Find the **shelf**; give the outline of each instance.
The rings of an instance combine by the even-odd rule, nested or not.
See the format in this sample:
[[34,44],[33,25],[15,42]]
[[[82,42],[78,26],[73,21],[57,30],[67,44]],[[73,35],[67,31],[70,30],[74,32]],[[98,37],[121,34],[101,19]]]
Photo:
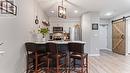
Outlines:
[[46,26],[50,26],[49,22],[42,21],[42,23]]

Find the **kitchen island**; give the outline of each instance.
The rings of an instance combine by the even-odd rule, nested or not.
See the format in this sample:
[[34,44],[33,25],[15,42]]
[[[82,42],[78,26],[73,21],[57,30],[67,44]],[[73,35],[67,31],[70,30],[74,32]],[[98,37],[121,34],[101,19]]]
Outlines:
[[59,51],[61,51],[66,52],[68,49],[68,43],[78,43],[85,44],[87,42],[79,41],[47,41],[43,42],[32,42],[39,45],[40,46],[42,47],[39,49],[44,49],[45,48],[45,44],[47,43],[51,43],[49,42],[54,43],[58,44],[58,46],[57,46]]

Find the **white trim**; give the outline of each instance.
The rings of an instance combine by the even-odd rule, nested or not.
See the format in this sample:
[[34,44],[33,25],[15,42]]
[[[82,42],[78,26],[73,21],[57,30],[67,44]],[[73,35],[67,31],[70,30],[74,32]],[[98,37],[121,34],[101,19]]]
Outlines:
[[99,48],[102,49],[109,49],[107,48]]
[[130,54],[126,53],[125,56],[128,56]]
[[24,70],[23,73],[26,73],[26,70]]
[[106,48],[102,49],[99,50],[105,50],[112,51],[112,49]]
[[26,73],[26,71],[23,72]]
[[108,49],[108,48],[105,50],[112,51],[112,49]]
[[88,54],[88,56],[100,56],[100,54]]

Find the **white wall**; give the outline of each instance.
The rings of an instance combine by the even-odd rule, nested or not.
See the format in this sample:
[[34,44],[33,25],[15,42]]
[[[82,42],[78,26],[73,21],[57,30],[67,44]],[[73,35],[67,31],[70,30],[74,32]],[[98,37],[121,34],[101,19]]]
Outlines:
[[38,25],[35,25],[34,21],[35,17],[37,14],[36,8],[38,7],[38,14],[41,20],[45,20],[45,16],[43,12],[37,3],[36,0],[32,1],[34,0],[16,0],[16,4],[18,7],[18,12],[17,16],[13,16],[9,15],[10,16],[4,15],[0,15],[0,43],[2,42],[5,44],[2,46],[0,46],[0,50],[1,49],[5,51],[5,54],[1,55],[0,56],[0,73],[24,73],[24,72],[26,69],[26,63],[25,50],[24,43],[27,41],[31,41],[32,39],[32,34],[31,36],[32,29],[34,29],[38,27]]
[[130,16],[130,11],[126,12],[114,17],[114,18],[111,19],[114,20],[124,17],[129,16]]
[[82,41],[83,41],[87,42],[85,46],[85,52],[88,53],[90,54],[88,55],[99,55],[100,45],[99,41],[100,43],[99,38],[99,30],[92,30],[92,23],[98,23],[98,25],[100,21],[98,20],[100,20],[99,17],[98,13],[86,13],[82,15],[81,26],[82,24]]

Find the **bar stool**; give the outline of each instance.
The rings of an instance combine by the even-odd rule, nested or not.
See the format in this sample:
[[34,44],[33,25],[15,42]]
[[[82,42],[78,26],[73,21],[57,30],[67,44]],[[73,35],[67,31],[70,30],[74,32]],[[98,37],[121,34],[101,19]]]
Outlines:
[[[38,57],[38,66],[37,67],[39,68],[40,67],[42,72],[49,73],[49,64],[50,60],[48,56],[48,53],[47,53],[45,44],[36,44],[36,45],[39,50],[36,52],[39,54]],[[39,69],[37,69],[39,70],[41,70]],[[43,72],[43,70],[44,70],[44,71]],[[41,72],[40,71],[40,73],[41,73]]]
[[[85,54],[84,51],[84,44],[80,43],[78,43],[70,42],[69,44],[68,42],[69,56],[69,73],[70,73],[71,69],[74,69],[72,68],[76,69],[76,65],[79,65],[81,68],[80,73],[86,73],[84,72],[88,73],[88,54]],[[76,60],[80,60],[81,64],[76,64]],[[86,60],[86,65],[85,62],[85,58]],[[86,71],[84,70],[86,67]]]
[[35,46],[34,45],[36,44],[32,43],[25,43],[27,54],[26,59],[27,57],[27,69],[26,73],[31,73],[35,71],[35,51],[34,50]]
[[[47,42],[49,43],[46,43],[46,47],[49,55],[49,58],[52,60],[50,61],[52,62],[49,64],[51,68],[51,72],[49,73],[63,73],[61,72],[67,73],[67,55],[64,53],[60,53],[62,52],[58,51],[57,44],[51,42]],[[55,63],[52,65],[51,63],[52,63]],[[54,67],[56,67],[56,71],[55,68]]]
[[[48,57],[47,54],[45,54],[40,52],[39,48],[38,48],[38,45],[34,43],[29,42],[25,43],[26,49],[27,50],[27,70],[26,73],[39,73],[40,72],[40,68],[42,67],[42,65],[46,65],[47,66],[46,64],[48,64],[48,58],[47,58]],[[44,58],[44,59],[43,59]],[[44,61],[43,61],[44,60]]]

